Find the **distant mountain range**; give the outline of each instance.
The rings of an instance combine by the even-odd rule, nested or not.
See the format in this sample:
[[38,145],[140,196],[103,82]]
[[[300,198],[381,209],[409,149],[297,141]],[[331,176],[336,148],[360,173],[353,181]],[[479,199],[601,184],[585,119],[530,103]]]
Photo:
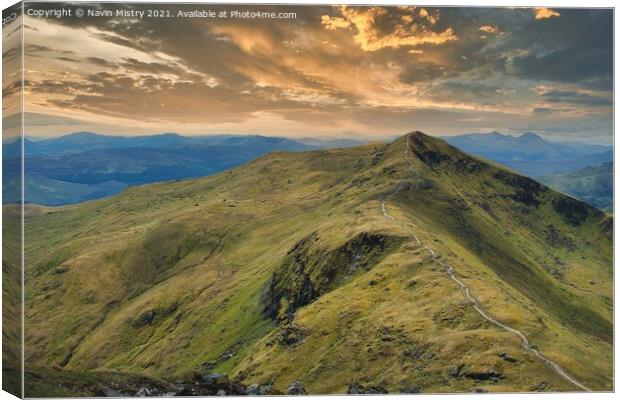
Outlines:
[[[198,136],[184,136],[174,133],[167,133],[144,136],[117,136],[103,135],[91,132],[77,132],[55,138],[45,139],[33,137],[26,137],[24,145],[26,155],[54,155],[80,153],[93,150],[105,150],[129,148],[142,148],[172,150],[192,147],[200,149],[224,146],[239,148],[247,148],[250,153],[278,150],[297,151],[311,149],[355,146],[366,142],[349,139],[320,139],[310,138],[292,139],[281,137],[270,137],[258,135],[224,135]],[[3,154],[15,154],[19,149],[19,140],[3,144]]]
[[[44,205],[59,205],[75,203],[103,197],[117,193],[132,185],[195,177],[205,176],[243,164],[265,154],[275,151],[301,151],[323,148],[349,146],[360,143],[353,140],[317,139],[292,140],[280,137],[223,135],[188,137],[172,133],[148,136],[125,137],[101,135],[90,132],[79,132],[52,139],[24,139],[26,181],[26,201]],[[3,143],[4,172],[9,171],[3,188],[5,204],[17,201],[19,197],[19,180],[15,178],[19,167],[20,141]]]
[[591,166],[599,166],[603,163],[613,161],[613,150],[612,146],[591,145],[579,142],[551,142],[534,133],[528,132],[518,136],[505,135],[497,132],[477,133],[447,137],[443,137],[448,143],[464,151],[505,165],[528,176],[535,177],[557,173],[574,171]]

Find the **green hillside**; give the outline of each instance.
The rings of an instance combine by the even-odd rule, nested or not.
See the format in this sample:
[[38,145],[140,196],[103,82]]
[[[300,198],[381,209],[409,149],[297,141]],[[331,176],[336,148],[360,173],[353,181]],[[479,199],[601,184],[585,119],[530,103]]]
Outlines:
[[[27,381],[26,396],[54,395],[54,390],[92,396],[109,380],[134,374],[168,382],[190,380],[198,373],[223,372],[244,384],[270,385],[272,393],[284,393],[293,381],[300,381],[308,393],[384,392],[559,391],[583,390],[534,353],[536,349],[579,385],[594,390],[612,390],[612,218],[584,203],[558,193],[531,180],[471,157],[441,141],[416,131],[392,143],[298,153],[274,152],[238,168],[205,178],[133,187],[118,196],[71,206],[52,208],[29,205],[26,212],[26,367],[38,378]],[[516,333],[486,319],[467,299],[459,284],[446,271],[451,267],[487,316],[527,336],[529,348]]]
[[2,271],[2,389],[16,396],[20,396],[22,392],[21,369],[21,340],[22,336],[21,301],[22,295],[21,286],[21,262],[20,258],[21,230],[21,220],[19,208],[12,206],[3,208],[2,222],[2,252],[3,256]]
[[609,162],[603,164],[598,167],[588,167],[578,171],[567,173],[543,176],[539,180],[545,184],[555,189],[571,195],[583,200],[601,209],[609,212],[613,212],[613,163]]

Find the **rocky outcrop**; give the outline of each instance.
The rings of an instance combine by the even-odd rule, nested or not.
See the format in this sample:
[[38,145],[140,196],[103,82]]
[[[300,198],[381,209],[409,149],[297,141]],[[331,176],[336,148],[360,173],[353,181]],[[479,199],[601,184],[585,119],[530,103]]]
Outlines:
[[468,370],[464,364],[460,364],[453,368],[449,373],[451,377],[456,378],[466,378],[471,379],[475,381],[489,381],[494,383],[498,381],[504,377],[501,373],[494,370],[477,371],[475,370]]
[[590,214],[598,214],[598,216],[603,216],[603,212],[579,200],[566,196],[559,196],[553,199],[553,207],[558,214],[562,215],[567,223],[574,226],[579,226],[587,219]]
[[570,251],[574,251],[576,246],[572,239],[563,233],[557,228],[553,225],[549,224],[545,230],[546,238],[546,242],[550,245],[554,247],[561,248],[565,248]]
[[138,329],[141,328],[154,325],[158,320],[162,320],[168,317],[177,310],[179,304],[173,303],[167,307],[161,308],[151,309],[143,312],[134,320],[132,322],[133,327]]
[[462,152],[456,148],[435,138],[433,138],[421,132],[417,131],[407,135],[409,149],[412,154],[425,164],[431,168],[446,165],[452,170],[458,173],[474,173],[485,170],[489,168],[488,164],[482,162]]
[[515,363],[517,360],[509,355],[508,353],[504,352],[500,352],[498,355],[499,357],[505,361],[512,363]]
[[231,379],[228,375],[219,373],[207,373],[205,374],[195,373],[191,379],[186,381],[178,381],[168,384],[147,384],[143,382],[141,386],[134,387],[124,384],[113,383],[109,386],[104,388],[96,393],[97,396],[112,397],[157,397],[188,396],[232,396],[247,395],[254,396],[283,394],[273,390],[271,385],[267,385],[251,384],[247,386],[243,384],[237,379]]
[[307,393],[302,383],[298,381],[294,381],[288,386],[286,394],[289,395],[307,395]]
[[382,386],[370,385],[365,386],[358,383],[352,383],[348,385],[347,394],[387,394],[390,392]]
[[190,382],[177,382],[178,392],[174,395],[179,396],[227,396],[231,395],[235,396],[244,395],[262,395],[273,394],[269,385],[264,386],[256,384],[252,384],[248,386],[242,384],[239,380],[230,378],[229,375],[217,373],[208,373],[196,376],[194,380]]
[[300,241],[290,249],[280,267],[274,272],[263,293],[262,300],[264,307],[264,313],[269,317],[279,322],[290,320],[296,309],[308,304],[318,297],[336,288],[340,278],[353,274],[361,270],[368,270],[378,263],[393,248],[402,242],[404,238],[384,235],[370,232],[364,232],[355,236],[338,247],[333,249],[324,248],[317,244],[319,240],[319,234],[315,232]]
[[432,139],[420,132],[417,131],[407,135],[408,142],[407,144],[413,155],[416,157],[429,167],[434,167],[444,162],[451,161],[452,159],[449,155],[445,153],[432,148],[432,146],[427,142]]
[[[293,323],[289,323],[281,328],[276,335],[275,341],[282,346],[292,347],[297,345],[303,342],[304,338],[309,335],[309,330],[304,326],[299,324]],[[274,343],[272,341],[270,344]]]
[[472,379],[476,381],[489,381],[496,382],[504,376],[502,374],[493,370],[489,370],[487,371],[475,371],[465,372],[464,375],[467,378]]
[[492,176],[496,179],[510,186],[515,189],[515,193],[509,196],[509,197],[518,202],[520,202],[528,206],[538,206],[540,203],[539,196],[546,190],[545,187],[538,182],[530,178],[506,171],[502,170],[499,170]]

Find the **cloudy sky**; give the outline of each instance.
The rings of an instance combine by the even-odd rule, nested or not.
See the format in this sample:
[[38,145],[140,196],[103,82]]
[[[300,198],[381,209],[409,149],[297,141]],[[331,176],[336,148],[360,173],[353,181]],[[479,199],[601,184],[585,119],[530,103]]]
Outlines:
[[[25,44],[27,134],[52,136],[82,130],[113,134],[143,134],[173,131],[184,134],[245,133],[294,136],[391,136],[417,129],[436,135],[494,131],[513,133],[533,131],[555,140],[580,139],[595,143],[612,143],[612,35],[613,23],[611,10],[474,8],[243,6],[155,6],[170,11],[175,18],[99,17],[47,18],[25,17]],[[245,10],[296,13],[296,19],[179,18],[177,12],[197,9],[219,11]],[[154,6],[97,5],[79,5],[85,10],[145,10]],[[55,5],[33,4],[31,9],[59,8]]]

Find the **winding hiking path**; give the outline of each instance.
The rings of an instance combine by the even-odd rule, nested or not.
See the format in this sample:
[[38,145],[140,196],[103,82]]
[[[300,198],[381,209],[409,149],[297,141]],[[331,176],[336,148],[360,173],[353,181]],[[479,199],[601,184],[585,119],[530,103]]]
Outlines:
[[[457,277],[453,267],[440,259],[436,252],[431,248],[421,242],[415,233],[403,222],[400,222],[404,229],[411,235],[418,245],[422,246],[430,255],[432,260],[438,263],[443,267],[450,278],[458,284],[465,298],[484,319],[505,330],[516,335],[520,338],[522,347],[533,354],[539,359],[556,371],[556,373],[575,386],[585,391],[591,391],[591,390],[566,373],[560,366],[543,355],[536,349],[531,346],[526,336],[520,331],[497,320],[484,311],[476,299],[471,295],[469,287]],[[400,189],[400,187],[381,201],[381,210],[384,217],[391,220],[399,222],[387,211],[386,201],[389,197],[397,193]],[[408,142],[405,151],[405,156],[408,160]],[[415,171],[414,165],[410,165],[410,170]]]

